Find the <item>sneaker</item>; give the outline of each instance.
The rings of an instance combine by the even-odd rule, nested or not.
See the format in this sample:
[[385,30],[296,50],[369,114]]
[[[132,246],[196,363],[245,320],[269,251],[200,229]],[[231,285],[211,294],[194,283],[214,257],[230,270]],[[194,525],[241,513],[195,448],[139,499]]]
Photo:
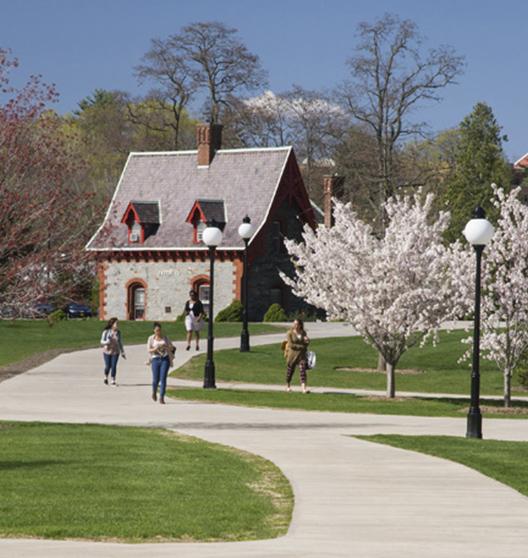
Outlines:
[[165,404],[165,401],[163,396],[161,397],[160,398],[159,403],[161,404]]
[[157,401],[157,396],[156,392],[153,392],[152,395],[152,399],[153,401]]
[[190,350],[190,346],[189,344],[186,348],[186,351],[189,351]]
[[104,382],[105,383],[103,384],[108,385],[108,379],[105,375]]
[[196,346],[196,351],[199,351],[200,350],[199,346]]
[[111,385],[113,386],[117,386],[115,379],[112,379]]

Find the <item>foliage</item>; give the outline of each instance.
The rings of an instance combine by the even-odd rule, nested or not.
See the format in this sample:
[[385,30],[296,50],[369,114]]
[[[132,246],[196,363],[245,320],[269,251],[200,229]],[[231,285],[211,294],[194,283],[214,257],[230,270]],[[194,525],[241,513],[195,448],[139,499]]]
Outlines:
[[374,236],[372,226],[360,220],[350,204],[335,203],[335,226],[331,228],[320,227],[315,231],[305,226],[302,243],[286,240],[285,245],[295,265],[296,273],[292,279],[282,274],[284,281],[292,287],[294,293],[311,304],[326,311],[329,319],[346,318],[367,342],[377,349],[387,363],[387,396],[395,397],[395,368],[402,354],[411,346],[436,333],[442,322],[463,315],[468,304],[470,287],[469,258],[458,244],[447,247],[443,244],[442,236],[449,222],[449,213],[441,212],[436,216],[432,215],[434,197],[431,193],[422,197],[420,193],[413,196],[391,198],[383,206],[388,219],[383,237]]
[[511,182],[511,170],[502,150],[502,140],[501,129],[496,120],[490,106],[484,103],[477,103],[470,114],[464,118],[460,125],[459,139],[455,154],[455,170],[453,176],[446,184],[443,199],[445,205],[452,213],[451,223],[446,233],[446,239],[452,241],[459,239],[466,222],[470,219],[474,209],[479,205],[483,207],[491,218],[498,214],[490,200],[489,184],[494,183],[508,190]]
[[263,322],[283,322],[288,321],[288,317],[281,305],[277,303],[273,303],[268,309],[264,315]]
[[57,309],[49,314],[47,317],[47,321],[50,327],[54,325],[58,322],[66,319],[66,313],[61,309]]
[[218,313],[215,319],[215,322],[238,322],[242,321],[243,306],[240,300],[234,299],[232,303]]
[[79,287],[92,273],[84,245],[95,224],[93,200],[90,194],[79,189],[77,183],[85,168],[82,160],[75,156],[76,139],[63,132],[61,119],[47,106],[58,98],[55,88],[42,82],[39,76],[31,76],[26,84],[17,89],[10,82],[10,72],[18,67],[18,62],[8,51],[0,50],[0,81],[5,102],[0,103],[0,221],[0,306],[7,305],[16,310],[51,296],[75,296]]
[[[492,184],[494,193],[492,202],[499,214],[495,234],[483,253],[481,350],[486,358],[496,363],[504,378],[504,405],[509,406],[511,402],[511,384],[512,376],[520,360],[528,350],[528,207],[519,199],[520,187],[507,194],[502,189]],[[472,336],[465,341],[471,345]],[[470,357],[471,351],[467,351],[466,358]]]
[[286,533],[291,518],[292,494],[290,485],[277,467],[262,458],[195,438],[157,429],[108,426],[9,422],[0,425],[0,441],[2,449],[2,474],[0,478],[3,511],[0,517],[0,534],[5,537],[106,540],[136,542],[175,540],[243,540],[276,537]]

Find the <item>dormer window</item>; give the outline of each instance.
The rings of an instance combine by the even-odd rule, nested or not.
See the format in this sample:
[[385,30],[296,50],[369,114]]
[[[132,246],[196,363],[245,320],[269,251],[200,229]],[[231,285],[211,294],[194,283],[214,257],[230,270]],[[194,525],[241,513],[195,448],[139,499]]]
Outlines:
[[143,244],[146,239],[150,236],[156,234],[160,224],[160,209],[159,202],[155,201],[144,202],[138,201],[132,201],[129,204],[121,220],[122,223],[127,225],[128,229],[128,242],[132,244],[135,243]]
[[134,243],[141,242],[142,240],[143,228],[139,223],[135,222],[134,222],[130,228],[129,241],[130,242]]
[[214,220],[223,231],[226,223],[224,203],[223,200],[214,200],[200,199],[195,201],[186,219],[187,222],[193,225],[192,242],[195,244],[201,244],[203,232],[207,226],[207,223]]

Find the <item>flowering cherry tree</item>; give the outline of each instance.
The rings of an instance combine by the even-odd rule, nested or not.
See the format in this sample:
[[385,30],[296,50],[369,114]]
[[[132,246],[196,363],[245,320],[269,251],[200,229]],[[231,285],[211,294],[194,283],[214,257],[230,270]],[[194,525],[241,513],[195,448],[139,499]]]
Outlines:
[[408,348],[434,335],[443,321],[454,318],[466,311],[470,295],[470,273],[468,252],[458,244],[447,247],[442,243],[442,235],[449,223],[449,215],[446,211],[433,216],[433,194],[391,198],[384,205],[388,221],[383,237],[377,238],[371,225],[360,220],[350,205],[335,201],[335,224],[332,228],[320,227],[314,231],[306,226],[303,235],[304,242],[284,241],[297,272],[293,278],[283,276],[283,280],[292,287],[295,294],[327,312],[330,319],[347,319],[368,343],[382,355],[387,364],[387,397],[395,397],[395,370],[401,356]]
[[[494,195],[492,202],[500,210],[495,233],[483,254],[482,301],[481,305],[482,323],[481,349],[485,358],[494,362],[503,373],[504,403],[507,408],[511,403],[511,383],[512,375],[522,355],[528,348],[528,207],[519,200],[519,187],[506,194],[502,188],[492,185]],[[465,341],[471,345],[472,337]]]
[[77,180],[84,169],[71,150],[71,139],[65,135],[61,120],[48,106],[58,98],[54,86],[45,84],[39,76],[30,76],[25,84],[18,89],[11,85],[11,73],[19,67],[18,61],[6,49],[0,49],[0,315],[20,315],[39,300],[54,295],[65,297],[75,296],[80,281],[84,281],[87,273],[86,255],[82,249],[94,217],[94,208],[91,195],[78,189]]

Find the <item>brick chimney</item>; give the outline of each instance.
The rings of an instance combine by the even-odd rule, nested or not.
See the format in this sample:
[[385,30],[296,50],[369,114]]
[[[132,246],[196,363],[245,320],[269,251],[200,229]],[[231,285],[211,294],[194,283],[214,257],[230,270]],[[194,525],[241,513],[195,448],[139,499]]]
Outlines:
[[196,140],[198,153],[197,156],[197,162],[198,166],[209,166],[212,161],[217,150],[221,149],[222,131],[222,125],[214,124],[201,123],[196,126]]
[[341,194],[341,187],[345,178],[336,174],[334,175],[327,175],[323,176],[323,198],[324,220],[324,225],[327,227],[333,227],[334,221],[332,203],[332,198]]

